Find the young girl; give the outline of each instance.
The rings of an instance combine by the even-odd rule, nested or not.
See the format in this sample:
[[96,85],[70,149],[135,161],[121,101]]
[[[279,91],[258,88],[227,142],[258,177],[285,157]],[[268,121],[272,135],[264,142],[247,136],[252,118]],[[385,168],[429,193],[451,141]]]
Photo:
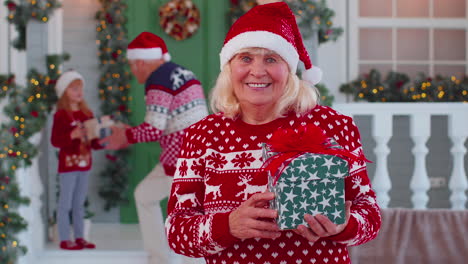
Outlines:
[[[93,114],[84,100],[83,95],[84,79],[77,71],[69,71],[62,74],[58,80],[55,89],[58,97],[57,110],[54,117],[51,140],[52,145],[60,149],[59,154],[58,172],[60,181],[59,198],[57,213],[57,218],[60,243],[60,248],[68,250],[79,250],[85,248],[91,249],[96,248],[94,244],[87,241],[83,238],[84,211],[84,205],[87,194],[89,172],[92,164],[91,153],[91,149],[98,149],[103,148],[98,144],[97,140],[87,141],[86,136],[86,132],[83,126],[83,121],[93,118]],[[70,219],[69,215],[70,209],[72,212],[72,218],[75,241],[70,240]]]

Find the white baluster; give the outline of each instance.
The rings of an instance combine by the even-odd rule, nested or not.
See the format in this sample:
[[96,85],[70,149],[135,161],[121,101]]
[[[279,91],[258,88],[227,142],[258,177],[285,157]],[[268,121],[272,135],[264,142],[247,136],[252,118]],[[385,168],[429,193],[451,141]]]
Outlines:
[[425,163],[428,150],[426,143],[430,135],[430,115],[423,113],[417,113],[410,116],[410,135],[415,145],[412,150],[414,156],[415,162],[414,172],[410,183],[410,187],[413,192],[411,200],[415,209],[426,209],[429,198],[427,192],[430,188],[430,183]]
[[376,192],[377,198],[378,203],[381,208],[388,208],[390,200],[389,192],[392,186],[391,180],[389,176],[387,162],[387,157],[390,151],[388,147],[388,142],[392,135],[392,130],[393,126],[392,115],[387,113],[379,113],[374,115],[373,119],[372,128],[372,133],[374,138],[376,142],[376,147],[374,151],[377,157],[375,176],[374,176],[372,184],[373,188]]
[[5,19],[7,16],[7,12],[8,14],[7,7],[1,3],[0,8],[0,17],[3,21],[0,24],[0,36],[3,36],[0,39],[0,74],[5,74],[9,72],[9,39],[8,37],[9,31],[8,23],[6,23]]
[[[16,49],[11,47],[9,50],[10,56],[9,66],[10,72],[15,75],[15,82],[17,85],[26,86],[28,82],[27,81],[27,72],[30,66],[28,65],[27,60],[26,51],[20,51]],[[12,42],[19,34],[13,25],[9,25],[10,29],[10,37],[9,41]]]
[[453,167],[451,177],[449,183],[449,188],[451,191],[450,202],[451,200],[451,208],[455,210],[464,210],[467,199],[465,193],[468,188],[468,184],[467,175],[465,174],[464,161],[464,156],[466,152],[466,148],[464,147],[464,143],[468,136],[468,124],[466,119],[467,113],[453,113],[449,118],[448,133],[453,145],[450,151],[453,157]]
[[[39,158],[40,152],[36,157],[32,159],[32,164],[30,167],[18,169],[16,174],[21,191],[21,195],[30,198],[30,206],[23,206],[19,208],[19,212],[27,222],[28,224],[27,230],[19,235],[19,239],[23,245],[25,245],[28,249],[27,255],[18,258],[18,264],[22,264],[35,263],[35,259],[39,253],[43,251],[45,242],[44,225],[43,218],[41,214],[42,203],[41,196],[43,192],[43,186],[40,178],[39,169]],[[42,136],[42,132],[39,132],[30,137],[29,141],[37,147],[39,144]]]

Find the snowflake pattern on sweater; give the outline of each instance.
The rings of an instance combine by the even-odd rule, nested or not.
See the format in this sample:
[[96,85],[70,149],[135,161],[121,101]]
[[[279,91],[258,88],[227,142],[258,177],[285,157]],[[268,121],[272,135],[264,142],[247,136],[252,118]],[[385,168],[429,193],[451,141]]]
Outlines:
[[350,169],[350,176],[345,179],[345,199],[352,201],[351,217],[345,230],[337,235],[319,240],[313,243],[291,231],[283,231],[278,239],[249,239],[241,240],[232,236],[229,231],[229,214],[238,207],[253,194],[265,191],[267,186],[267,176],[258,169],[263,165],[261,146],[263,142],[267,142],[277,128],[292,128],[309,124],[315,124],[324,130],[329,137],[333,137],[342,147],[358,155],[363,155],[359,132],[351,117],[345,116],[326,106],[316,106],[313,110],[302,116],[292,114],[263,125],[250,125],[238,120],[227,119],[220,114],[211,115],[193,125],[187,130],[177,166],[168,207],[169,214],[166,223],[166,231],[170,247],[178,253],[193,257],[205,257],[207,263],[243,264],[324,263],[350,263],[347,247],[364,243],[376,237],[381,224],[380,213],[367,173],[365,163],[354,163]]
[[204,117],[208,114],[206,103],[201,84],[192,72],[172,62],[166,62],[150,75],[145,85],[146,111],[144,122],[138,126],[127,129],[126,134],[130,143],[135,143],[155,141],[159,141],[162,151],[160,159],[167,175],[171,176],[174,174],[176,161],[179,153],[182,139],[186,128]]

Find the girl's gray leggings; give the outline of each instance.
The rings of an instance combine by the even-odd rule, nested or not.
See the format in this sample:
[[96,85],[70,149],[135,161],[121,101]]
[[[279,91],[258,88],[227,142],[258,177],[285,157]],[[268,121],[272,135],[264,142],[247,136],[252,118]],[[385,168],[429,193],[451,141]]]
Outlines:
[[73,171],[75,172],[61,173],[59,174],[60,184],[59,197],[57,213],[57,218],[59,237],[61,241],[67,240],[71,240],[70,235],[70,217],[69,212],[72,211],[72,218],[74,238],[83,238],[84,220],[85,212],[84,205],[87,194],[88,185],[89,171]]

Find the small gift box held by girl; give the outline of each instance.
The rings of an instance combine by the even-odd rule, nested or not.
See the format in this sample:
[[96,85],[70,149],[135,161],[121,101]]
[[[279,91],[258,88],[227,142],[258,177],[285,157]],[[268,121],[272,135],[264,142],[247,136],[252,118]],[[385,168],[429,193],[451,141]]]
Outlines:
[[[91,168],[92,162],[91,149],[100,149],[103,147],[98,144],[97,138],[89,142],[86,137],[86,132],[82,123],[86,120],[93,118],[93,114],[84,100],[83,92],[84,84],[84,79],[77,71],[69,71],[62,74],[58,80],[55,89],[58,97],[57,110],[54,116],[52,131],[51,142],[53,146],[59,148],[59,156],[58,169],[60,185],[58,206],[57,213],[57,218],[60,243],[60,248],[68,250],[92,249],[96,246],[83,238],[84,220],[84,205],[87,194],[89,172]],[[70,240],[70,219],[69,215],[70,209],[72,212],[72,222],[75,241]]]

